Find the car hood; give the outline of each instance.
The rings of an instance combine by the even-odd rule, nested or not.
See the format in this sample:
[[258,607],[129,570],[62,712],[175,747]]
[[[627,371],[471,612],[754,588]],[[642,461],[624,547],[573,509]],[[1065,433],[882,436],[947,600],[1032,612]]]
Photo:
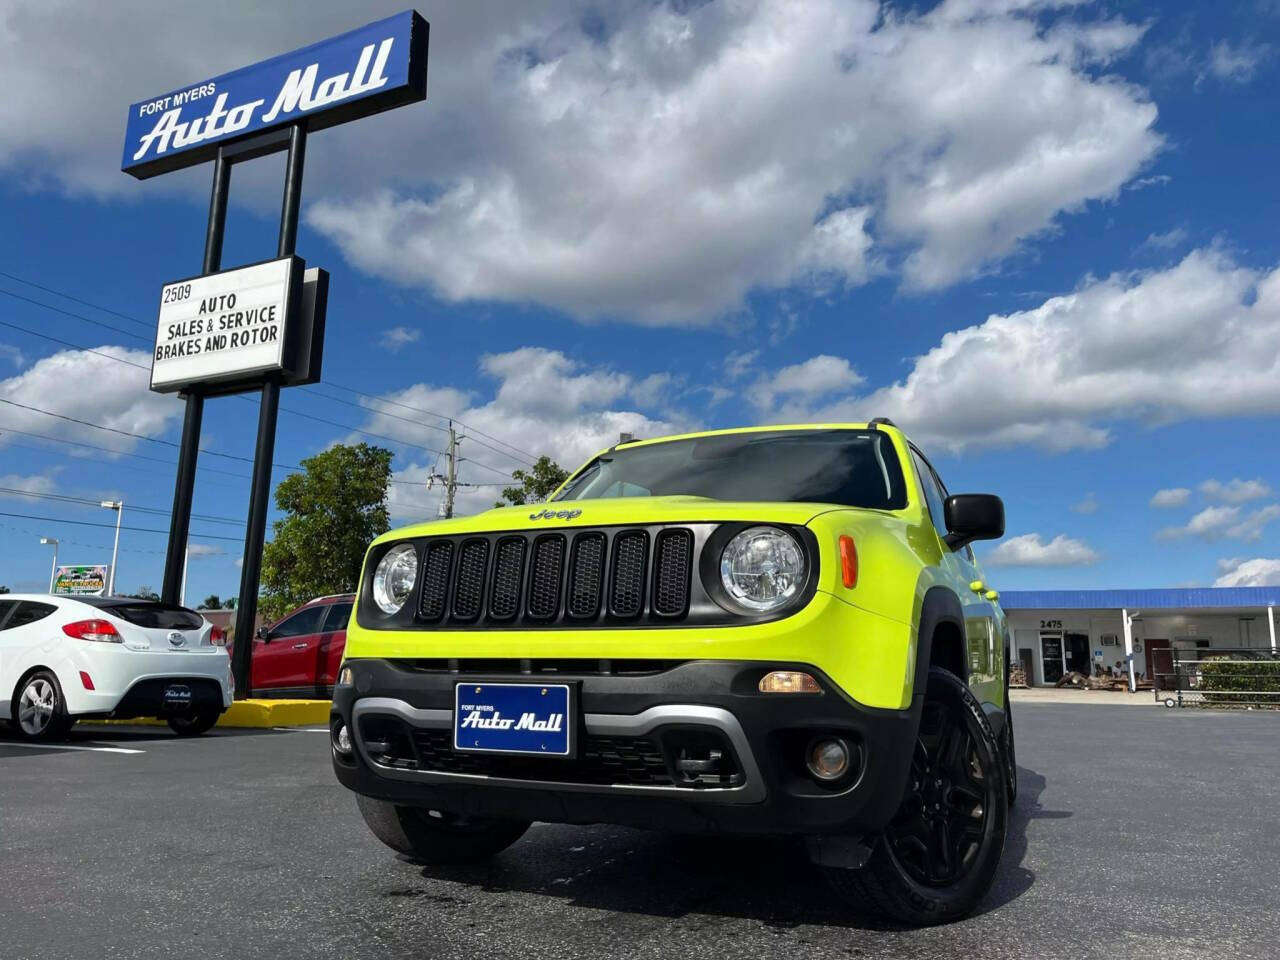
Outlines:
[[474,516],[416,524],[391,531],[375,540],[374,544],[415,537],[551,528],[611,526],[633,524],[750,521],[804,525],[818,514],[840,508],[829,504],[777,502],[729,502],[694,496],[667,496],[663,497],[633,497],[554,502],[493,509]]

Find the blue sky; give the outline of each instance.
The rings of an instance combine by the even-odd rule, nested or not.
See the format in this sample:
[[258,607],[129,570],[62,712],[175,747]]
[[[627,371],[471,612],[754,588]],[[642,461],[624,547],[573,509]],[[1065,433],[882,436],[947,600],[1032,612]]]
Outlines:
[[[361,430],[397,438],[392,510],[399,522],[434,515],[440,492],[422,486],[443,443],[441,414],[465,422],[463,480],[496,484],[532,452],[573,464],[618,434],[826,417],[892,416],[929,449],[952,491],[991,490],[1006,498],[1009,538],[985,549],[991,580],[1003,589],[1278,582],[1280,477],[1273,438],[1280,401],[1276,83],[1280,12],[1256,2],[1185,6],[959,2],[890,11],[865,2],[593,5],[552,0],[512,13],[493,4],[418,6],[433,26],[428,101],[311,138],[299,254],[332,272],[324,385],[283,396],[276,461],[291,464]],[[145,360],[160,284],[199,270],[210,167],[137,183],[117,170],[126,104],[336,33],[399,8],[376,3],[357,18],[340,2],[180,11],[140,1],[108,6],[10,3],[0,15],[0,78],[10,92],[0,117],[0,320],[35,332],[0,327],[0,397],[174,444],[182,423],[177,403],[147,393],[145,372],[75,347]],[[0,487],[43,496],[0,495],[0,516],[0,583],[33,590],[45,582],[50,557],[39,536],[59,536],[63,562],[108,560],[111,539],[109,511],[47,497],[123,498],[127,526],[166,529],[174,469],[175,450],[0,404]],[[257,410],[241,399],[209,402],[194,512],[214,520],[195,523],[188,598],[236,594],[249,465]],[[282,162],[277,156],[235,172],[225,265],[273,254]],[[160,586],[165,536],[127,529],[121,540],[119,587]],[[467,489],[463,509],[485,507],[496,487]],[[345,388],[431,412],[381,405]]]

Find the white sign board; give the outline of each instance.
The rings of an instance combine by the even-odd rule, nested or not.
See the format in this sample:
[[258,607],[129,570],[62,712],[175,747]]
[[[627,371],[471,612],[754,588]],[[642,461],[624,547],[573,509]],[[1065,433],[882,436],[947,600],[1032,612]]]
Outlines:
[[297,257],[287,257],[218,273],[169,283],[162,288],[151,381],[151,390],[172,391],[196,384],[213,384],[247,380],[266,374],[291,371],[296,348],[290,322],[298,311],[304,263]]

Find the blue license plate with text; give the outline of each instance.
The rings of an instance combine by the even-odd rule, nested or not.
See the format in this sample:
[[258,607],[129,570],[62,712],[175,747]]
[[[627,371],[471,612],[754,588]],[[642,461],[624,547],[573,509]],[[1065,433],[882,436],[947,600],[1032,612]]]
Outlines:
[[460,683],[455,686],[454,749],[461,751],[520,754],[561,757],[570,757],[572,747],[571,686],[563,684],[490,683]]

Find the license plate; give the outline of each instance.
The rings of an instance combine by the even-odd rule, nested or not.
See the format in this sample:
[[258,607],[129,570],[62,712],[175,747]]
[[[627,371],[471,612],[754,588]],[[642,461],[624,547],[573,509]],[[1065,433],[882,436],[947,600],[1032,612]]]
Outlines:
[[460,684],[455,686],[454,746],[457,751],[523,754],[563,757],[571,756],[571,687],[565,684],[479,683]]
[[177,684],[172,684],[163,689],[163,701],[166,706],[173,707],[183,707],[190,706],[192,702],[192,692],[189,686]]

